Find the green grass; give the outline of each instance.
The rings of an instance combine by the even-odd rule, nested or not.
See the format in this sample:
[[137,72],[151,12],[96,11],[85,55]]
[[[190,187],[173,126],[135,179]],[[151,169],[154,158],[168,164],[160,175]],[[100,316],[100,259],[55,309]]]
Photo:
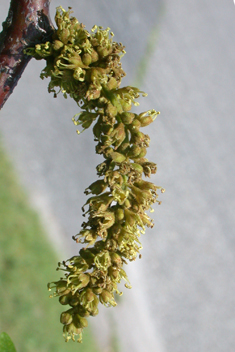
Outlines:
[[60,276],[55,270],[58,259],[41,226],[36,212],[31,209],[27,202],[27,198],[17,181],[17,178],[11,165],[0,146],[0,332],[4,331],[8,333],[15,345],[18,352],[70,352],[74,351],[85,352],[98,352],[89,329],[85,330],[82,344],[71,342],[65,343],[62,334],[62,324],[58,321],[63,308],[58,302],[57,298],[50,299],[46,286],[48,281],[54,281]]

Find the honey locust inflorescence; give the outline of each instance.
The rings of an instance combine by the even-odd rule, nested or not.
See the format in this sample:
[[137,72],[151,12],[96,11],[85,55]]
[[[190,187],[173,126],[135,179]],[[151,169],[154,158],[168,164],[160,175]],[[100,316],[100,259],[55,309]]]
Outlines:
[[139,105],[136,101],[140,94],[146,95],[137,88],[128,86],[120,88],[121,80],[125,75],[120,62],[121,57],[125,53],[123,45],[112,40],[113,34],[108,27],[105,31],[102,27],[93,26],[90,34],[77,19],[71,16],[71,9],[65,11],[62,7],[58,7],[55,18],[58,28],[54,33],[53,41],[27,49],[27,54],[39,59],[45,58],[47,64],[41,74],[41,78],[50,77],[49,92],[54,92],[55,97],[60,92],[73,98],[82,110],[73,120],[75,125],[81,125],[83,130],[87,129],[94,122],[93,132],[97,143],[95,152],[104,156],[104,161],[96,167],[99,179],[88,187],[84,192],[91,195],[82,209],[88,220],[82,224],[82,229],[73,239],[77,242],[85,245],[77,255],[59,264],[57,269],[64,271],[64,277],[59,280],[48,285],[49,290],[54,289],[54,296],[59,296],[60,304],[71,306],[60,317],[66,341],[79,335],[78,341],[80,342],[83,328],[88,325],[87,317],[97,315],[99,301],[107,307],[116,305],[114,294],[122,295],[117,285],[124,278],[127,288],[131,287],[123,266],[128,261],[135,260],[141,248],[141,244],[139,240],[140,234],[145,232],[146,227],[153,227],[153,221],[145,211],[150,210],[153,203],[158,202],[157,189],[165,190],[141,178],[143,174],[148,177],[156,172],[156,165],[146,159],[146,151],[150,141],[149,136],[141,132],[140,128],[149,125],[159,113],[152,109],[138,115],[130,111],[133,105]]

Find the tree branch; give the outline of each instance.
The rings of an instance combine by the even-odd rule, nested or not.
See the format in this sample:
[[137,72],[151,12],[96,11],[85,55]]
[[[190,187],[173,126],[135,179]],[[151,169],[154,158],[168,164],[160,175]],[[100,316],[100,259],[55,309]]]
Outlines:
[[3,29],[0,35],[0,110],[13,91],[31,57],[24,54],[24,50],[28,47],[33,45],[51,40],[54,28],[49,15],[49,10],[50,0],[11,0],[9,11],[6,21],[3,24]]

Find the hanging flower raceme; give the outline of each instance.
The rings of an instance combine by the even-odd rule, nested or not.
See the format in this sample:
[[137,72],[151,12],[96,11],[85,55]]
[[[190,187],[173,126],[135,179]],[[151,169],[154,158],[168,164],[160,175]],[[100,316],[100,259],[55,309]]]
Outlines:
[[87,317],[97,315],[99,302],[108,307],[116,305],[114,293],[121,295],[117,286],[123,278],[126,282],[125,287],[131,287],[123,266],[137,257],[142,247],[139,238],[141,233],[145,232],[146,227],[153,227],[153,221],[145,211],[152,210],[153,203],[158,202],[157,190],[164,192],[162,188],[142,179],[143,175],[149,177],[157,171],[156,164],[149,162],[146,156],[150,141],[150,137],[139,130],[152,123],[159,113],[154,110],[149,110],[138,115],[130,111],[133,105],[138,105],[137,98],[145,93],[134,87],[120,87],[121,80],[125,75],[120,62],[121,57],[125,53],[123,45],[113,41],[113,34],[109,28],[105,30],[94,25],[90,33],[71,14],[71,8],[67,11],[58,6],[55,18],[58,29],[54,31],[53,41],[27,49],[27,54],[39,59],[46,59],[46,66],[41,74],[41,78],[50,77],[48,90],[56,96],[59,92],[74,99],[82,110],[73,119],[74,124],[85,130],[93,124],[93,132],[97,143],[96,152],[104,156],[104,161],[96,167],[100,179],[94,182],[85,190],[85,194],[92,194],[82,209],[87,218],[78,234],[72,238],[77,242],[85,245],[77,255],[59,264],[57,269],[64,272],[64,276],[58,281],[53,282],[48,285],[49,290],[54,290],[53,296],[58,296],[61,305],[68,305],[69,309],[62,313],[60,321],[64,326],[63,330],[66,341],[70,339],[75,340],[77,335],[80,343],[83,328],[87,326]]

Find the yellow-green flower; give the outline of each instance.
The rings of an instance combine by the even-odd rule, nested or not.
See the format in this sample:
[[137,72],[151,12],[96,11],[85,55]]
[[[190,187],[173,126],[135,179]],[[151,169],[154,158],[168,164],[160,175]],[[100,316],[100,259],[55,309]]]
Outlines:
[[113,293],[122,294],[118,289],[118,285],[122,280],[126,281],[125,287],[131,288],[129,281],[123,266],[129,261],[135,260],[141,249],[140,235],[145,232],[145,227],[153,227],[153,221],[147,213],[158,200],[157,189],[165,190],[141,178],[143,175],[149,177],[157,171],[156,163],[148,161],[146,156],[150,141],[150,137],[139,129],[151,124],[159,113],[153,109],[139,114],[131,112],[132,107],[139,105],[137,98],[147,95],[136,87],[120,87],[121,81],[125,75],[120,61],[125,52],[123,45],[113,41],[113,32],[94,25],[90,34],[77,19],[71,16],[71,8],[67,12],[61,6],[57,8],[55,19],[57,27],[53,36],[53,41],[37,45],[26,50],[26,54],[46,60],[46,66],[41,74],[41,78],[49,78],[48,92],[53,92],[55,97],[60,91],[65,97],[69,96],[75,100],[81,111],[73,117],[73,122],[84,130],[92,126],[96,144],[96,152],[105,158],[96,168],[99,179],[86,188],[85,195],[92,194],[82,209],[86,218],[79,233],[72,238],[77,242],[85,245],[78,254],[58,265],[58,270],[64,271],[64,276],[58,281],[53,282],[48,285],[49,290],[54,289],[54,296],[58,296],[61,304],[69,308],[61,314],[60,321],[64,325],[63,330],[66,341],[70,339],[81,341],[82,330],[88,325],[87,317],[97,315],[99,302],[108,307],[117,305]]

